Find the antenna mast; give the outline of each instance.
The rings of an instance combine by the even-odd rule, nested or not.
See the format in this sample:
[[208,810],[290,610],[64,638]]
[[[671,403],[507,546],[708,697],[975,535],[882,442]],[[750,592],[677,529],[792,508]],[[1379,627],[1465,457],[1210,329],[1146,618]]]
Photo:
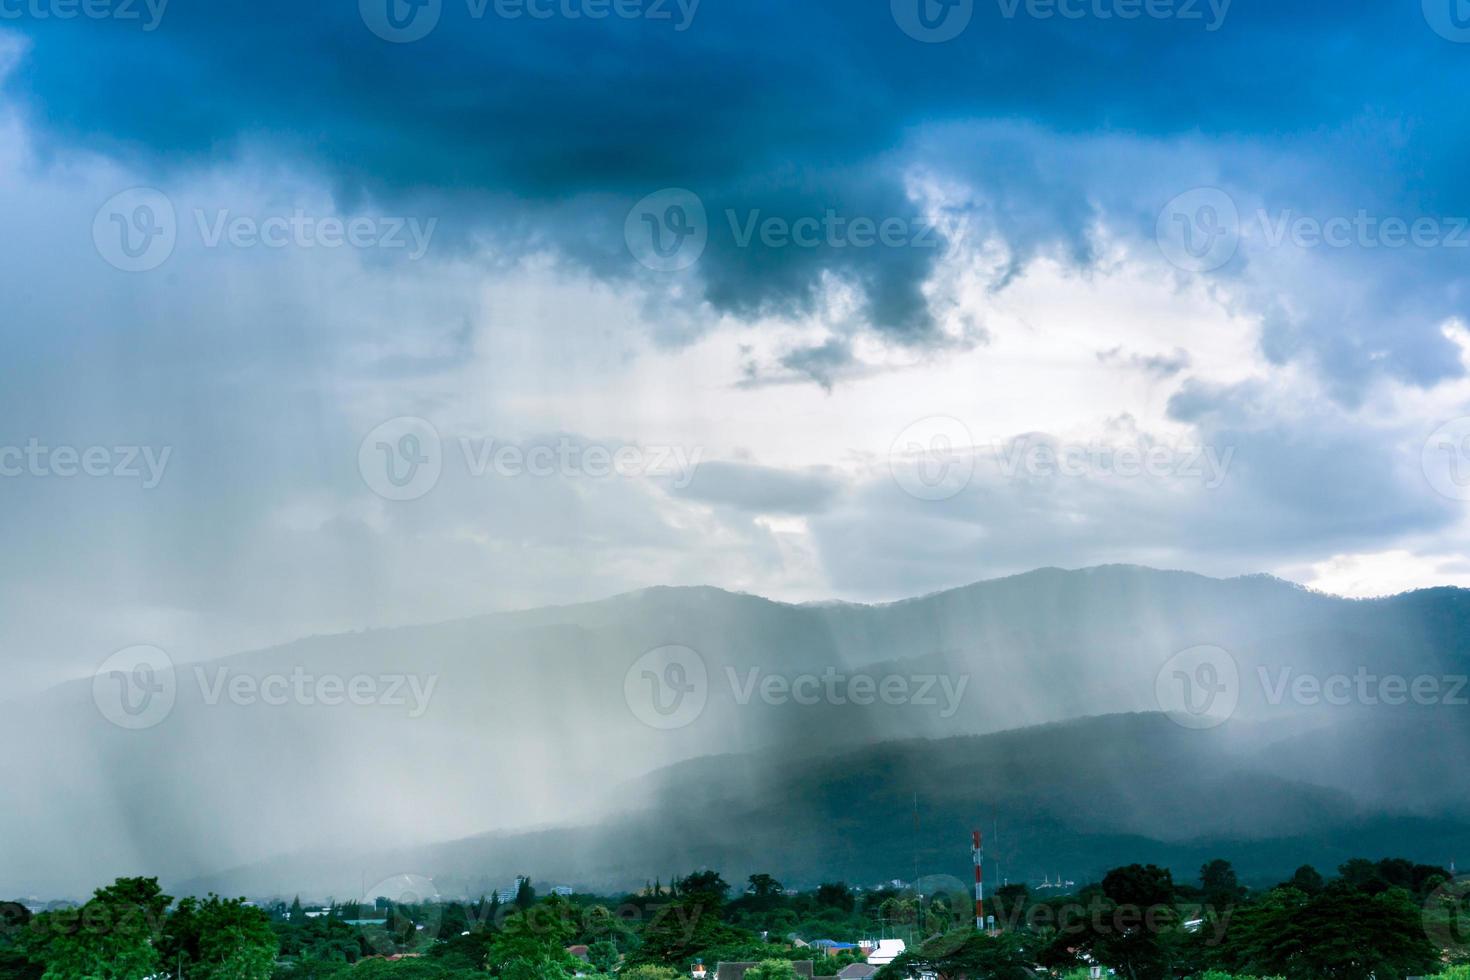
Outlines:
[[983,840],[981,831],[975,829],[972,833],[972,854],[975,872],[975,900],[976,930],[983,933],[985,929],[984,907],[983,898]]

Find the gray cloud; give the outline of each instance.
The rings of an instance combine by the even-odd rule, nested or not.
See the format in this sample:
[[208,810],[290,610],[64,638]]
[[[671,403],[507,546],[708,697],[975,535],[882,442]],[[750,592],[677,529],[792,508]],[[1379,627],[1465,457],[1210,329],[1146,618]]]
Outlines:
[[753,513],[800,515],[818,514],[828,510],[840,492],[843,482],[837,474],[825,469],[813,469],[794,471],[743,463],[725,462],[706,462],[701,465],[692,484],[680,494],[690,499]]

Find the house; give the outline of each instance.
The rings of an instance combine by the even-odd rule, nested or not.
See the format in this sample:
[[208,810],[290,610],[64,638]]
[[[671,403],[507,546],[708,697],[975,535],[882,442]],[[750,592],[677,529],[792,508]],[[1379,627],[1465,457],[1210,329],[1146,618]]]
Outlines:
[[579,944],[568,946],[565,950],[567,954],[584,962],[589,962],[589,949],[588,945]]
[[[759,965],[757,962],[719,962],[716,968],[715,980],[744,980],[746,972]],[[814,961],[792,961],[791,966],[798,977],[809,978],[815,978],[814,967]]]
[[858,945],[854,943],[840,942],[827,939],[814,940],[810,945],[812,948],[821,949],[830,957],[842,952],[849,952],[858,950]]
[[906,945],[903,940],[895,939],[883,939],[878,942],[872,953],[868,955],[867,960],[868,964],[877,967],[888,965],[906,950]]

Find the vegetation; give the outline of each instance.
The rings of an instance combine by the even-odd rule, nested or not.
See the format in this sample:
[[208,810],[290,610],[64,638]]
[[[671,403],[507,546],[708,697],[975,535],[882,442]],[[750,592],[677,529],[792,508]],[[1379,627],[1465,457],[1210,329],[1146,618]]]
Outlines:
[[903,937],[909,948],[877,975],[882,980],[931,975],[944,980],[1081,980],[1095,967],[1124,980],[1400,980],[1411,975],[1470,980],[1470,948],[1463,929],[1467,894],[1441,869],[1398,860],[1346,862],[1331,879],[1306,866],[1276,887],[1253,892],[1241,885],[1228,861],[1213,860],[1200,869],[1199,885],[1176,883],[1168,869],[1143,864],[1118,868],[1072,894],[1035,898],[1023,884],[1003,887],[990,901],[999,928],[991,936],[969,927],[967,894],[914,894],[901,887],[859,890],[837,881],[796,893],[768,874],[752,875],[738,894],[716,871],[702,871],[613,899],[586,895],[540,897],[526,880],[510,900],[348,903],[306,907],[298,900],[259,907],[240,898],[170,899],[152,878],[125,878],[99,890],[84,905],[33,914],[20,904],[0,905],[0,980],[417,980],[602,978],[672,980],[689,976],[693,963],[752,962],[748,980],[794,980],[796,961],[820,959],[818,972],[828,975],[861,958],[858,952],[818,950],[797,940],[845,943],[880,937]]

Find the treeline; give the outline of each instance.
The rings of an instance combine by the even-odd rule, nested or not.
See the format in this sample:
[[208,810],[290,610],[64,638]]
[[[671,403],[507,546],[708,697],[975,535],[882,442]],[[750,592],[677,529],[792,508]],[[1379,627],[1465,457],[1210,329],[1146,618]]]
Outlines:
[[1284,978],[1288,980],[1402,980],[1407,977],[1439,976],[1470,980],[1470,970],[1454,968],[1470,961],[1470,933],[1464,929],[1468,889],[1455,884],[1446,870],[1399,860],[1346,862],[1331,881],[1309,866],[1273,888],[1253,893],[1240,885],[1229,863],[1219,859],[1202,867],[1199,886],[1176,884],[1168,870],[1147,864],[1111,870],[1102,880],[1071,895],[1035,900],[1022,885],[1001,889],[993,905],[998,921],[997,936],[953,932],[931,937],[879,973],[879,980],[925,974],[1029,980],[1041,975],[1086,978],[1094,965],[1131,980],[1231,980],[1235,978]]
[[860,958],[855,951],[828,958],[800,941],[903,938],[910,949],[878,975],[882,980],[924,975],[975,980],[1036,980],[1043,977],[1086,977],[1095,966],[1132,980],[1229,980],[1233,977],[1280,977],[1289,980],[1387,980],[1434,975],[1470,980],[1470,934],[1463,929],[1466,893],[1444,869],[1395,860],[1347,862],[1330,878],[1305,867],[1276,887],[1252,892],[1240,885],[1230,864],[1220,859],[1202,867],[1198,883],[1176,883],[1168,870],[1149,865],[1120,867],[1072,894],[1035,896],[1024,884],[1001,887],[986,906],[996,923],[993,936],[975,932],[971,897],[957,882],[950,891],[856,890],[840,882],[794,893],[769,874],[753,875],[737,890],[714,871],[703,871],[614,898],[589,895],[540,897],[527,879],[511,901],[375,901],[304,908],[299,900],[257,906],[240,899],[170,899],[153,878],[120,879],[78,907],[32,913],[18,902],[0,906],[0,980],[142,980],[162,976],[204,980],[373,980],[379,978],[550,980],[574,977],[667,980],[688,976],[694,962],[761,961],[751,980],[789,979],[793,961],[817,958],[824,975]]

